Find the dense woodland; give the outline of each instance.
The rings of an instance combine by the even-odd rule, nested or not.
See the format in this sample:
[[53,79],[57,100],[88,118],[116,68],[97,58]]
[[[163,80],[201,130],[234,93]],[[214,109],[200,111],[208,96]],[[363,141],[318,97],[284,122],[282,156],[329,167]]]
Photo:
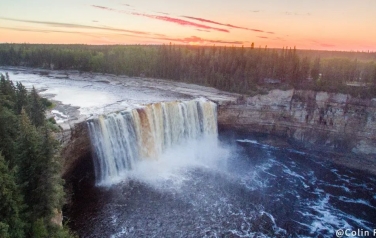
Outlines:
[[280,49],[212,46],[211,47],[182,45],[173,45],[145,46],[139,45],[117,46],[61,45],[1,44],[0,49],[0,65],[37,67],[59,69],[73,69],[84,71],[96,72],[167,79],[210,86],[229,91],[250,94],[257,92],[262,88],[267,89],[272,87],[306,89],[348,93],[354,96],[367,97],[376,97],[376,53],[298,50],[294,48],[287,48]]
[[34,88],[30,92],[20,83],[14,84],[7,76],[1,75],[0,82],[0,202],[0,238],[47,237],[71,237],[68,231],[55,224],[51,220],[61,208],[64,202],[63,181],[60,176],[61,166],[58,143],[51,135],[52,130],[56,129],[52,120],[45,120],[45,109],[51,104],[48,100],[42,99]]

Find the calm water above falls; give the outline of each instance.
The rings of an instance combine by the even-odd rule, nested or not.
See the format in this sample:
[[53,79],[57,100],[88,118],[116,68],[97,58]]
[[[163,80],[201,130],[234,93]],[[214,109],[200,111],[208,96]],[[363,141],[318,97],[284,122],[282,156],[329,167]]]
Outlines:
[[[71,225],[82,237],[287,237],[334,237],[335,230],[341,228],[371,230],[376,228],[376,177],[354,171],[326,162],[323,157],[287,148],[278,148],[261,144],[250,136],[230,136],[221,134],[221,145],[208,141],[195,142],[179,146],[168,152],[159,160],[142,163],[130,173],[124,181],[110,187],[92,187],[83,181],[77,185],[74,203],[70,213]],[[192,160],[198,155],[201,160]],[[196,155],[193,151],[200,151]]]

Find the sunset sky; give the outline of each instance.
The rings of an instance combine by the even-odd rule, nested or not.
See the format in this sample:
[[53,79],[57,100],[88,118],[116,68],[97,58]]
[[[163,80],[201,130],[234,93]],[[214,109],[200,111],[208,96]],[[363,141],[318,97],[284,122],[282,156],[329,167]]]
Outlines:
[[184,1],[178,0],[161,0],[157,1],[147,0],[66,0],[62,1],[46,0],[0,0],[0,43],[58,43],[71,44],[75,43],[84,44],[161,44],[170,42],[175,44],[222,45],[250,46],[253,41],[256,47],[282,48],[284,46],[295,47],[301,49],[347,50],[376,51],[376,0],[257,0],[233,0],[229,1],[197,0]]

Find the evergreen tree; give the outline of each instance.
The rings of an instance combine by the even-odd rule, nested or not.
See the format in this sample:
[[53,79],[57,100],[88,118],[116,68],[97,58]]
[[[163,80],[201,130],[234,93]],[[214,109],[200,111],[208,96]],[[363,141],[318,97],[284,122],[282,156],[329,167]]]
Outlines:
[[29,111],[28,113],[32,124],[36,126],[37,127],[41,126],[44,124],[45,116],[45,107],[42,102],[42,101],[35,88],[36,87],[33,87],[29,96]]
[[21,84],[23,83],[17,82],[16,85],[16,99],[15,108],[16,114],[20,114],[22,109],[26,107],[27,107],[28,97],[27,93],[27,89]]
[[38,187],[36,188],[36,192],[39,196],[39,200],[38,204],[35,209],[39,212],[40,216],[45,217],[49,217],[57,207],[61,207],[63,204],[63,181],[60,176],[61,167],[60,164],[60,159],[57,155],[58,150],[58,145],[57,141],[52,138],[50,132],[46,126],[43,126],[39,131],[40,138],[39,157],[39,166],[40,172],[38,182]]
[[40,201],[39,197],[40,195],[37,190],[39,183],[39,177],[42,171],[41,170],[42,165],[39,156],[38,149],[39,137],[36,128],[31,124],[30,120],[24,110],[22,110],[19,119],[19,137],[17,143],[18,158],[19,170],[19,175],[18,175],[25,199],[25,201],[28,206],[28,211],[30,212],[29,221],[30,222],[37,220],[40,216],[40,212],[36,209],[35,209]]
[[22,238],[25,236],[24,231],[25,223],[23,222],[21,214],[25,207],[23,203],[23,199],[21,195],[19,187],[16,182],[16,174],[14,169],[10,169],[7,163],[4,158],[0,153],[0,219],[0,237]]
[[17,118],[11,110],[6,107],[2,106],[4,101],[0,98],[0,150],[10,164],[11,168],[15,167],[17,163],[16,160],[16,148],[15,141],[18,135],[18,120]]
[[[18,82],[15,88],[11,81],[2,76],[0,80],[0,195],[0,237],[69,237],[73,237],[67,230],[51,224],[51,218],[56,210],[60,210],[63,204],[63,181],[60,176],[61,171],[58,147],[58,143],[53,138],[45,123],[44,110],[44,104],[34,88],[28,96],[26,89]],[[25,107],[34,119],[33,124],[26,112]]]

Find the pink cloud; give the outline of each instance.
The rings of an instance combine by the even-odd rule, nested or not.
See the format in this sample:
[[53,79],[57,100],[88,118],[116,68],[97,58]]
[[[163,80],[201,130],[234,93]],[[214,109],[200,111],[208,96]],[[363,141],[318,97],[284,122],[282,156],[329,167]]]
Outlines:
[[201,44],[208,43],[212,43],[231,44],[243,44],[243,42],[241,41],[233,41],[215,40],[205,39],[200,37],[194,36],[190,36],[192,37],[178,38],[171,38],[167,37],[161,38],[154,38],[156,39],[170,41],[178,42],[183,43],[197,43]]
[[185,26],[191,26],[204,29],[220,31],[220,32],[224,32],[228,33],[229,31],[230,30],[220,28],[212,27],[205,25],[196,23],[189,21],[184,20],[172,17],[166,16],[155,15],[149,14],[145,14],[134,12],[133,11],[132,15],[147,17],[148,18],[160,20],[177,24]]
[[229,33],[229,30],[221,28],[213,27],[202,24],[197,23],[181,19],[168,16],[164,15],[167,14],[163,12],[164,16],[160,15],[147,14],[135,12],[129,12],[117,10],[115,9],[102,6],[95,5],[91,5],[92,7],[104,10],[111,11],[128,14],[136,16],[140,16],[163,21],[173,23],[184,26],[189,26],[203,29],[212,30],[218,31],[221,32]]
[[189,16],[182,16],[182,17],[203,22],[209,23],[217,25],[224,26],[232,28],[239,29],[247,30],[257,32],[264,32],[263,30],[255,29],[248,28],[234,25],[230,24],[222,23],[206,19],[202,18],[193,17]]
[[140,31],[131,30],[118,28],[114,28],[105,26],[95,26],[69,23],[56,22],[42,21],[24,20],[20,19],[6,18],[0,17],[0,19],[17,22],[30,23],[41,25],[46,25],[52,27],[74,28],[81,29],[93,29],[109,31],[120,33],[130,33],[140,35],[159,35],[150,32]]

